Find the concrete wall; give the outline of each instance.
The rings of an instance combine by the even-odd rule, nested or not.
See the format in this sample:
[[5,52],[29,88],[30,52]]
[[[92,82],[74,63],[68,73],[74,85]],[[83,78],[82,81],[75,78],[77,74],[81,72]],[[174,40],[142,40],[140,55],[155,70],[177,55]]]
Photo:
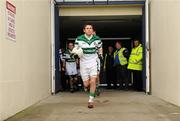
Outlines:
[[0,120],[3,120],[7,118],[24,109],[40,100],[49,96],[51,92],[50,71],[50,0],[16,0],[10,1],[17,7],[16,20],[16,31],[17,37],[16,42],[6,39],[6,11],[5,13],[6,8],[5,6],[6,0],[0,0]]
[[151,68],[152,66],[152,94],[161,98],[167,101],[180,106],[180,52],[180,14],[179,16],[178,12],[180,9],[180,1],[178,0],[152,0],[151,3],[150,13],[151,29],[151,40],[152,60],[151,58],[152,63]]

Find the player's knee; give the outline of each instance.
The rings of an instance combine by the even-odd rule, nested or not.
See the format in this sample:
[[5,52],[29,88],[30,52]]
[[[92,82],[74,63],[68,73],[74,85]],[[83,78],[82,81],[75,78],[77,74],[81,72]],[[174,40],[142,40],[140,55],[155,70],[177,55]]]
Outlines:
[[89,85],[88,84],[84,84],[84,87],[88,87]]
[[84,81],[83,83],[85,87],[88,87],[89,85],[89,81]]
[[96,84],[96,79],[92,79],[90,82],[91,86],[93,84]]

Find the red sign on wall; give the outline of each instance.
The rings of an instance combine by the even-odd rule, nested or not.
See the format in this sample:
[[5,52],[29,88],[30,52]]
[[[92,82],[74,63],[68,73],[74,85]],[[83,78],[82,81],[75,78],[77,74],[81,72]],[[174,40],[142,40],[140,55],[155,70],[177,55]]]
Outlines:
[[16,7],[12,4],[10,2],[6,1],[6,7],[7,21],[7,38],[15,41],[16,39],[16,32],[15,21]]
[[6,8],[15,14],[16,14],[16,7],[12,4],[10,2],[6,1]]

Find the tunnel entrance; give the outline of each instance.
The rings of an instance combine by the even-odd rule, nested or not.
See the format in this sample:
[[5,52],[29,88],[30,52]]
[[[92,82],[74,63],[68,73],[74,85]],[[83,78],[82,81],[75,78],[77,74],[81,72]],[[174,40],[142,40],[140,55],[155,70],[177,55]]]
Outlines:
[[[97,35],[102,39],[104,52],[106,54],[108,45],[110,45],[114,47],[116,41],[121,41],[126,48],[131,52],[131,50],[133,46],[133,39],[137,39],[141,40],[143,46],[145,49],[145,21],[144,14],[143,10],[145,6],[137,4],[139,5],[125,5],[107,6],[99,6],[95,7],[91,6],[72,6],[61,6],[57,8],[59,9],[58,16],[58,25],[58,32],[56,31],[59,36],[58,41],[56,38],[56,41],[58,45],[58,49],[63,48],[67,48],[66,46],[68,41],[74,42],[76,37],[82,34],[83,34],[83,32],[82,28],[84,24],[85,23],[89,23],[93,24],[95,30]],[[143,62],[144,60],[143,71],[143,85],[144,85],[143,89],[146,90],[146,66],[145,61],[146,63],[145,52],[143,55],[144,57]],[[56,73],[56,77],[59,77],[59,78],[56,78],[56,92],[58,92],[58,87],[62,80],[60,79],[60,71],[58,75]],[[103,75],[102,79],[101,84],[106,86],[106,80]],[[109,12],[106,12],[108,8]],[[102,12],[97,12],[100,11]]]
[[[103,43],[103,49],[104,53],[107,53],[107,50],[108,46],[112,46],[115,51],[115,45],[116,41],[121,41],[124,47],[126,47],[130,53],[132,48],[134,38],[135,39],[140,39],[141,41],[142,35],[142,16],[139,15],[135,16],[131,16],[125,15],[127,16],[81,16],[61,17],[60,15],[60,35],[61,45],[60,47],[65,49],[68,47],[66,47],[68,42],[74,42],[76,37],[82,34],[83,34],[82,25],[83,27],[84,23],[89,23],[93,24],[96,35],[98,35],[101,39]],[[102,71],[101,70],[100,78],[101,76],[100,80],[101,86],[106,86],[107,84],[106,73]],[[129,80],[131,85],[133,80]]]

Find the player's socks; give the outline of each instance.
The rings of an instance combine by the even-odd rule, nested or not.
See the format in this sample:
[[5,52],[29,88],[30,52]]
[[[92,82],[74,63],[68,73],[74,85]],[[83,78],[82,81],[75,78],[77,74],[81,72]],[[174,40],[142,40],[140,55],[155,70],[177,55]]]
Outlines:
[[89,95],[88,108],[93,108],[94,107],[93,102],[95,95],[95,93],[90,92]]
[[89,95],[89,101],[87,102],[93,102],[95,95],[95,93],[90,92]]

